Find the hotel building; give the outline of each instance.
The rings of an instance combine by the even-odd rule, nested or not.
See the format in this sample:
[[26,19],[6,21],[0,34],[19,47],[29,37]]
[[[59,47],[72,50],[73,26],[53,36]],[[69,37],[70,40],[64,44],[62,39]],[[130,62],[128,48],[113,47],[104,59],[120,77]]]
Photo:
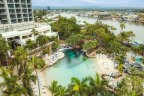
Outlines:
[[45,35],[46,35],[50,37],[55,36],[57,36],[57,32],[51,32],[51,26],[46,24],[42,24],[36,23],[34,21],[33,11],[32,8],[32,4],[31,0],[0,0],[0,34],[8,41],[14,41],[18,44],[23,45],[25,45],[27,40],[29,39],[34,40],[34,36],[31,31],[34,29],[40,33],[38,34]]

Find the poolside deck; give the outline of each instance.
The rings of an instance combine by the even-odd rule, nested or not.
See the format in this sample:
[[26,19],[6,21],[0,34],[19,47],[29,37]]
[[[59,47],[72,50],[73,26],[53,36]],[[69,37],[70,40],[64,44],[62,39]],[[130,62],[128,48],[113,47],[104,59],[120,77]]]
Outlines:
[[63,56],[65,56],[63,52],[58,52],[56,58],[55,58],[54,54],[50,56],[46,56],[42,58],[45,60],[46,64],[47,65],[43,68],[42,68],[41,72],[42,71],[46,70],[44,69],[53,65],[59,60],[63,58],[65,57]]

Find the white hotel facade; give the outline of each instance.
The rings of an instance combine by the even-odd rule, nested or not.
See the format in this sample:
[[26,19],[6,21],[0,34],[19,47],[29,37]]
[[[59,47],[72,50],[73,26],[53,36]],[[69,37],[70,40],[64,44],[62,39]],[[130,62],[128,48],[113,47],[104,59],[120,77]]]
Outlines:
[[42,24],[36,23],[34,22],[34,18],[33,13],[31,0],[0,0],[0,34],[8,41],[14,41],[18,44],[23,45],[25,45],[27,40],[29,39],[33,40],[35,39],[34,36],[31,31],[34,29],[40,33],[38,34],[45,35],[46,35],[50,37],[55,36],[57,36],[57,32],[52,32],[51,30],[51,26],[46,24]]

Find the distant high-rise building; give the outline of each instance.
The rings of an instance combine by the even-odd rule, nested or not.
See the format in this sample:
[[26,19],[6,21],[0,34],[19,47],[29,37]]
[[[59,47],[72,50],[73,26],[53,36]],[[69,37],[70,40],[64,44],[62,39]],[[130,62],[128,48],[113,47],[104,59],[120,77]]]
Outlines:
[[32,5],[31,0],[0,0],[0,24],[7,24],[20,23],[33,21]]
[[51,10],[49,5],[47,8],[47,10]]

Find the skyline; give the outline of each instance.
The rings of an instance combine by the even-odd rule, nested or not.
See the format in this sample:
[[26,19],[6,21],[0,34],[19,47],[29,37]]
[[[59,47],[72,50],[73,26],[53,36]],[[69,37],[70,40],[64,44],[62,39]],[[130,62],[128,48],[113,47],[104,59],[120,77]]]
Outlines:
[[32,0],[33,7],[34,6],[67,6],[65,7],[72,6],[91,6],[106,7],[140,7],[144,8],[144,0],[108,0],[110,1],[106,0]]

